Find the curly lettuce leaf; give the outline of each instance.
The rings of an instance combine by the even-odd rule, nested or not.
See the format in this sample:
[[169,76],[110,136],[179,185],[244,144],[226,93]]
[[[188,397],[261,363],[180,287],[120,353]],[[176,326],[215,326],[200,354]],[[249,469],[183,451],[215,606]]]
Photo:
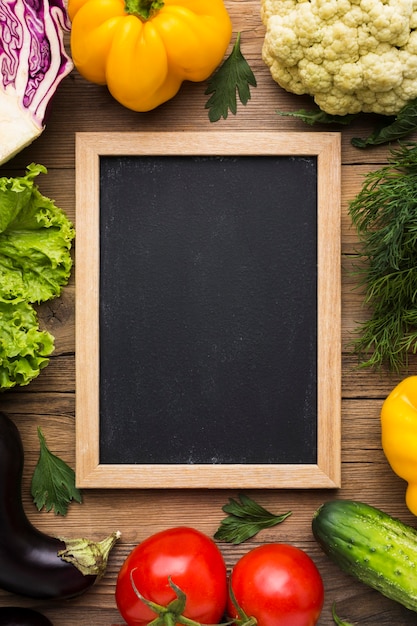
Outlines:
[[68,283],[72,266],[70,251],[75,232],[73,226],[62,210],[58,208],[52,200],[42,195],[33,180],[40,174],[48,171],[41,165],[32,164],[28,166],[26,176],[14,178],[0,178],[0,302],[27,302],[38,303],[46,301],[60,295],[62,286]]
[[71,247],[75,233],[73,225],[52,200],[42,195],[34,182],[38,174],[48,172],[42,165],[30,164],[25,176],[13,178],[0,177],[0,391],[18,385],[27,385],[48,364],[50,355],[54,349],[54,337],[47,332],[39,329],[37,315],[32,304],[44,302],[60,295],[62,287],[68,282],[72,266]]
[[17,385],[25,386],[38,375],[41,370],[50,362],[48,358],[54,349],[54,339],[50,333],[39,330],[37,315],[31,304],[24,302],[14,304],[0,301],[0,389],[8,389]]

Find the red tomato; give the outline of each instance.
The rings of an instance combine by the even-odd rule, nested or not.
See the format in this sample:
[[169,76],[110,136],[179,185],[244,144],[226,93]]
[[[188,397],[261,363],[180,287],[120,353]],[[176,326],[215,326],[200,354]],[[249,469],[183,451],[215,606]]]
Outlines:
[[156,617],[156,613],[149,609],[136,594],[131,581],[131,573],[136,588],[144,598],[165,607],[177,597],[169,584],[169,578],[186,596],[184,616],[204,624],[215,624],[220,621],[225,611],[227,596],[227,578],[226,567],[221,553],[214,541],[199,531],[186,527],[177,527],[162,531],[151,536],[134,548],[121,567],[116,584],[116,603],[122,616],[129,626],[136,626],[147,624]]
[[[275,543],[263,545],[248,552],[236,563],[231,575],[231,584],[238,606],[250,617],[255,617],[259,626],[314,626],[317,622],[323,606],[324,598],[324,588],[321,576],[315,564],[305,552],[292,545]],[[230,617],[237,617],[236,611],[229,597],[227,610]]]

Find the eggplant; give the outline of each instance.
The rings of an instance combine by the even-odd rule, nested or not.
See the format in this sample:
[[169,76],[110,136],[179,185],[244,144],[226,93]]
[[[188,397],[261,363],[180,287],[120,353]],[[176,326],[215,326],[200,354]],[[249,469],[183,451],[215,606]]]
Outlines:
[[0,588],[15,594],[38,599],[67,599],[80,595],[90,588],[105,572],[110,551],[119,537],[119,532],[113,533],[100,542],[95,542],[85,539],[65,539],[50,536],[38,530],[27,518],[22,501],[22,478],[24,462],[24,452],[19,430],[13,421],[0,411]]
[[11,607],[0,607],[0,626],[53,626],[52,622],[45,616],[41,613],[33,609],[28,608],[9,606]]

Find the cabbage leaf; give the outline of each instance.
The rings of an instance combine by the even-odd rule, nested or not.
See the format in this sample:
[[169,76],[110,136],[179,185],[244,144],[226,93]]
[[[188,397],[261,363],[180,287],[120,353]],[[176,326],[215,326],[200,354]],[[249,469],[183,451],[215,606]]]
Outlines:
[[27,384],[47,365],[49,356],[54,348],[54,338],[48,332],[39,330],[37,315],[32,305],[49,300],[60,295],[63,286],[67,284],[72,269],[71,247],[75,234],[74,226],[52,200],[42,195],[33,180],[40,174],[48,172],[42,165],[30,164],[24,177],[0,178],[0,389]]

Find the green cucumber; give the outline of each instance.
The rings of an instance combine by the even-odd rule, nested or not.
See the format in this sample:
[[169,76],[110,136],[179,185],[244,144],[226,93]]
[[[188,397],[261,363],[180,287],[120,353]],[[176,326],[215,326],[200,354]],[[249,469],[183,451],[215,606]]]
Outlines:
[[315,513],[312,522],[313,535],[327,556],[344,571],[385,596],[412,610],[417,612],[417,530],[407,525],[376,508],[360,502],[345,500],[335,500],[324,503]]

